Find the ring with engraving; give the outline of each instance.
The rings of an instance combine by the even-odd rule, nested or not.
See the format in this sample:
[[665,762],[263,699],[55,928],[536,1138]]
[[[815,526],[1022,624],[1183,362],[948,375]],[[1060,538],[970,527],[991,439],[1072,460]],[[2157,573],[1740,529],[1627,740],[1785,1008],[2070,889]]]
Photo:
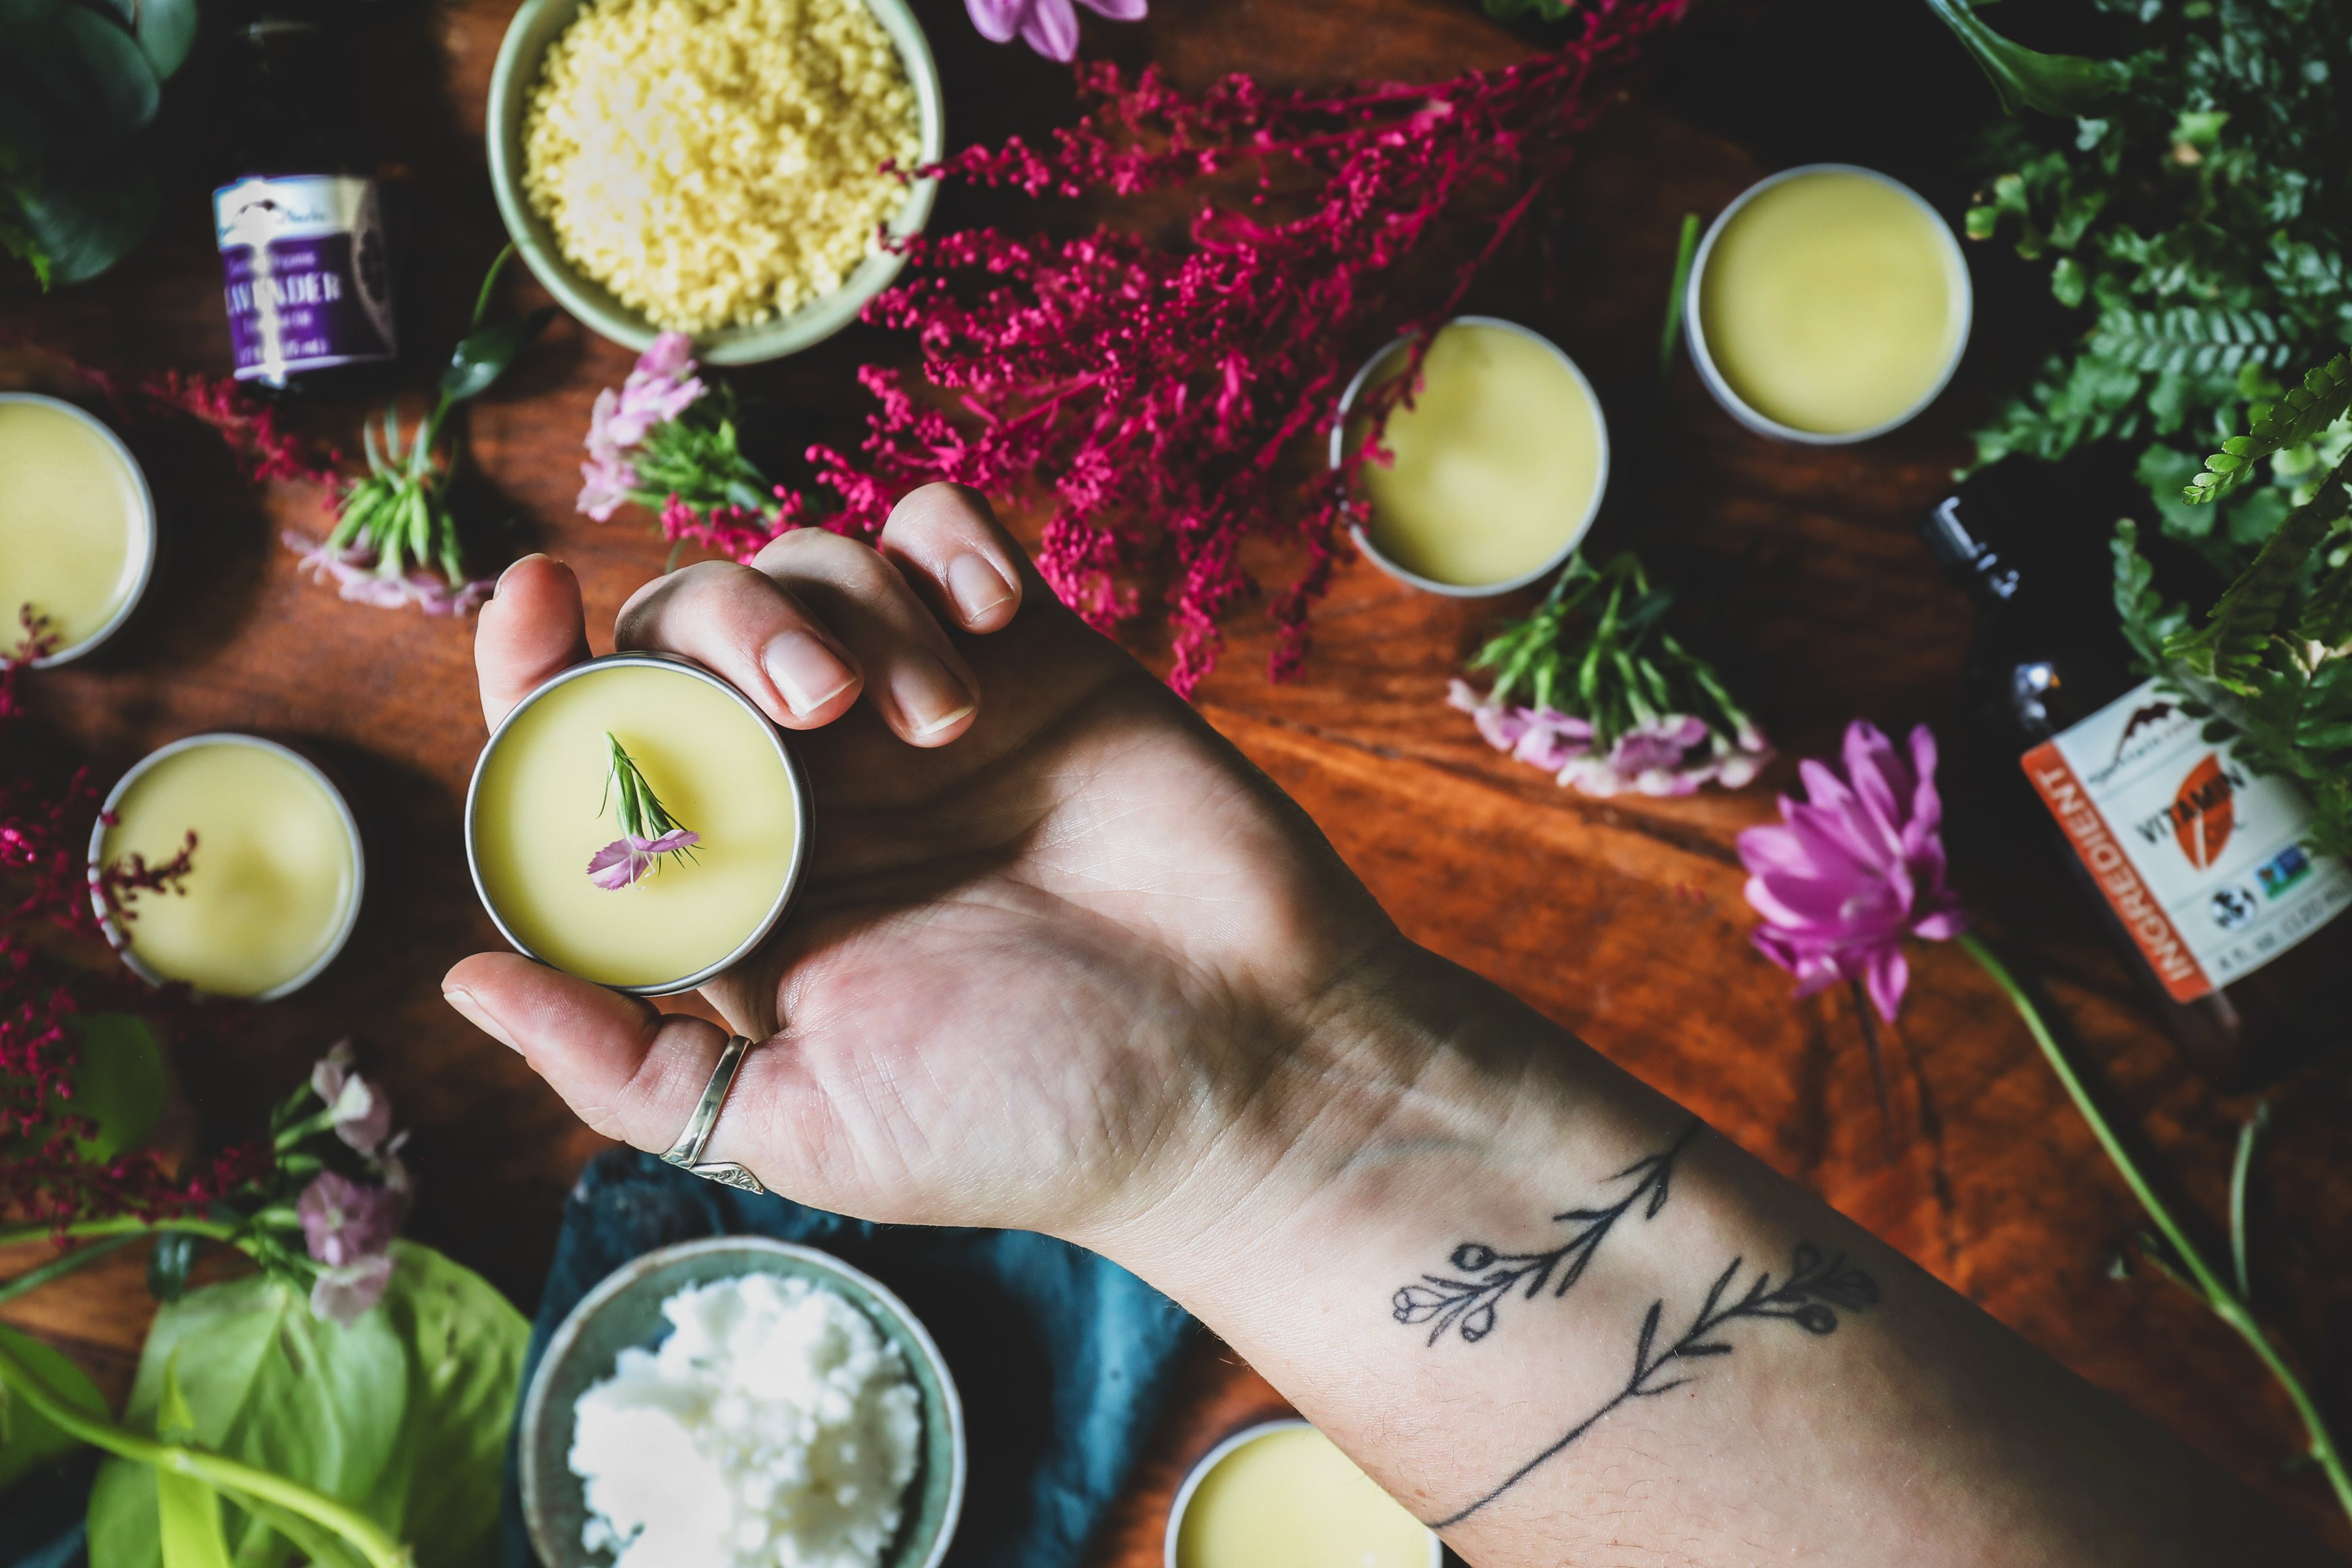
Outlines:
[[753,1042],[738,1034],[728,1038],[696,1108],[677,1142],[660,1156],[665,1162],[702,1177],[756,1194],[764,1194],[766,1190],[756,1177],[741,1164],[725,1162],[704,1163],[702,1158],[741,1062]]

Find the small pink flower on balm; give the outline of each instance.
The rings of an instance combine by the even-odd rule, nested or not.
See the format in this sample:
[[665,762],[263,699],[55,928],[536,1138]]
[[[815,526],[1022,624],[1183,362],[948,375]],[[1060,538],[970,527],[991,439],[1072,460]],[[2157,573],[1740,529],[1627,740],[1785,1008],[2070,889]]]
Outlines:
[[1913,730],[1907,760],[1875,727],[1857,720],[1844,740],[1845,776],[1810,758],[1799,765],[1810,802],[1779,801],[1784,826],[1751,827],[1738,835],[1738,849],[1749,875],[1745,897],[1765,920],[1752,938],[1759,951],[1797,977],[1799,996],[1813,994],[1839,979],[1861,979],[1882,1016],[1892,1022],[1909,979],[1901,944],[1910,936],[1942,942],[1960,935],[1967,924],[1958,899],[1946,885],[1947,860],[1940,840],[1940,802],[1935,781],[1937,751],[1926,725]]
[[[1075,58],[1078,41],[1078,22],[1073,0],[966,0],[967,9],[977,30],[992,42],[1006,43],[1017,36],[1039,54],[1065,63]],[[1147,0],[1076,0],[1098,15],[1116,21],[1138,21],[1147,14]]]
[[652,839],[625,837],[599,849],[588,863],[589,877],[598,887],[610,890],[621,890],[657,869],[661,857],[681,851],[699,842],[699,835],[678,827]]
[[698,834],[685,828],[667,813],[634,759],[616,737],[607,731],[608,752],[607,798],[616,797],[622,836],[595,853],[588,862],[587,873],[598,888],[620,891],[659,869],[664,858],[678,854],[693,860],[692,847],[700,842]]

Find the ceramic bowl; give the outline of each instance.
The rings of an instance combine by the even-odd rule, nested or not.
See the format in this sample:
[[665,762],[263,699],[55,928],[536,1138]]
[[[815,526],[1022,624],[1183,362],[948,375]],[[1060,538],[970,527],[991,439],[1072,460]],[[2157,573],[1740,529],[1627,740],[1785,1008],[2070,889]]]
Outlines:
[[654,1347],[666,1334],[662,1303],[680,1289],[757,1272],[806,1279],[844,1295],[898,1349],[920,1395],[923,1452],[904,1498],[900,1531],[882,1559],[882,1568],[936,1568],[946,1553],[960,1515],[966,1479],[966,1447],[961,1402],[952,1376],[928,1331],[892,1292],[867,1275],[817,1249],[754,1236],[712,1237],[672,1246],[639,1257],[599,1283],[558,1327],[536,1372],[523,1404],[520,1438],[520,1479],[523,1515],[533,1545],[545,1568],[605,1568],[610,1557],[587,1552],[581,1543],[586,1514],[583,1484],[568,1465],[577,1401],[593,1384],[611,1375],[622,1349]]
[[[653,342],[660,330],[567,261],[547,223],[532,211],[523,191],[522,125],[527,97],[539,80],[544,51],[575,17],[584,0],[525,0],[509,26],[494,67],[486,118],[488,164],[495,197],[507,231],[530,270],[565,310],[606,339],[640,353]],[[697,336],[696,354],[704,363],[738,366],[777,359],[811,347],[851,323],[866,302],[888,286],[903,267],[903,257],[886,250],[863,260],[839,289],[808,303],[789,316]],[[941,87],[930,47],[907,0],[865,0],[899,52],[916,95],[920,163],[939,162],[946,149]],[[908,237],[923,229],[936,198],[937,180],[915,180],[888,231],[895,237]]]
[[[1711,223],[1696,252],[1685,288],[1684,306],[1685,332],[1690,353],[1703,383],[1719,405],[1744,426],[1769,437],[1805,445],[1830,446],[1858,443],[1891,431],[1917,416],[1946,389],[1965,354],[1972,327],[1973,285],[1962,248],[1940,212],[1910,187],[1877,171],[1853,164],[1825,163],[1797,166],[1767,177],[1742,193]],[[1730,384],[1709,352],[1701,302],[1706,269],[1718,239],[1734,218],[1759,195],[1790,180],[1823,172],[1861,175],[1902,195],[1932,220],[1949,266],[1958,320],[1952,345],[1937,379],[1913,405],[1890,419],[1858,430],[1825,432],[1802,429],[1781,423],[1752,407]]]
[[[1365,526],[1350,525],[1351,539],[1360,552],[1388,575],[1418,590],[1451,597],[1479,598],[1497,596],[1549,579],[1579,547],[1596,519],[1606,493],[1611,464],[1610,434],[1600,397],[1576,362],[1549,338],[1517,322],[1496,317],[1466,315],[1451,318],[1437,330],[1457,324],[1492,328],[1529,339],[1549,353],[1582,390],[1593,413],[1598,452],[1592,496],[1581,517],[1560,545],[1547,560],[1532,570],[1497,582],[1465,584],[1442,582],[1413,572],[1381,552]],[[1396,356],[1409,350],[1412,338],[1402,335],[1382,347],[1361,366],[1342,393],[1328,441],[1328,464],[1336,472],[1346,463],[1350,416],[1357,401]]]

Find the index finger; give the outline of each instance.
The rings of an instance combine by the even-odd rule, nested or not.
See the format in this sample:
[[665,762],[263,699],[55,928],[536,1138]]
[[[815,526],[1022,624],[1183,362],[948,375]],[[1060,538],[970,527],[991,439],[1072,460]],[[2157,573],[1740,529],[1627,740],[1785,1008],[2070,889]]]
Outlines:
[[480,698],[488,724],[494,728],[518,702],[551,677],[589,658],[582,596],[577,580],[569,567],[544,553],[535,553],[518,560],[505,571],[478,618],[475,653]]

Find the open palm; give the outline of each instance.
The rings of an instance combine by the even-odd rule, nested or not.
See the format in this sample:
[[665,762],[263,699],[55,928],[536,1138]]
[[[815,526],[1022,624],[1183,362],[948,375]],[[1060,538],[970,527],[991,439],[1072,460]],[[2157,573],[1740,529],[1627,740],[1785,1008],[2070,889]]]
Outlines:
[[[818,531],[785,535],[749,568],[707,564],[650,583],[621,612],[618,643],[691,657],[732,681],[791,731],[816,795],[810,876],[793,915],[761,951],[705,991],[735,1030],[755,1039],[705,1158],[740,1163],[792,1196],[869,1218],[1076,1230],[1118,1222],[1169,1188],[1288,1060],[1339,977],[1375,964],[1395,931],[1297,807],[1135,661],[1058,604],[974,496],[933,486],[904,501],[874,549]],[[458,1010],[520,1051],[592,1127],[650,1151],[667,1147],[687,1120],[724,1041],[722,1032],[506,953],[465,960],[444,984]],[[477,647],[486,710],[493,721],[538,682],[586,655],[579,593],[565,568],[536,557],[514,567],[484,613]]]

